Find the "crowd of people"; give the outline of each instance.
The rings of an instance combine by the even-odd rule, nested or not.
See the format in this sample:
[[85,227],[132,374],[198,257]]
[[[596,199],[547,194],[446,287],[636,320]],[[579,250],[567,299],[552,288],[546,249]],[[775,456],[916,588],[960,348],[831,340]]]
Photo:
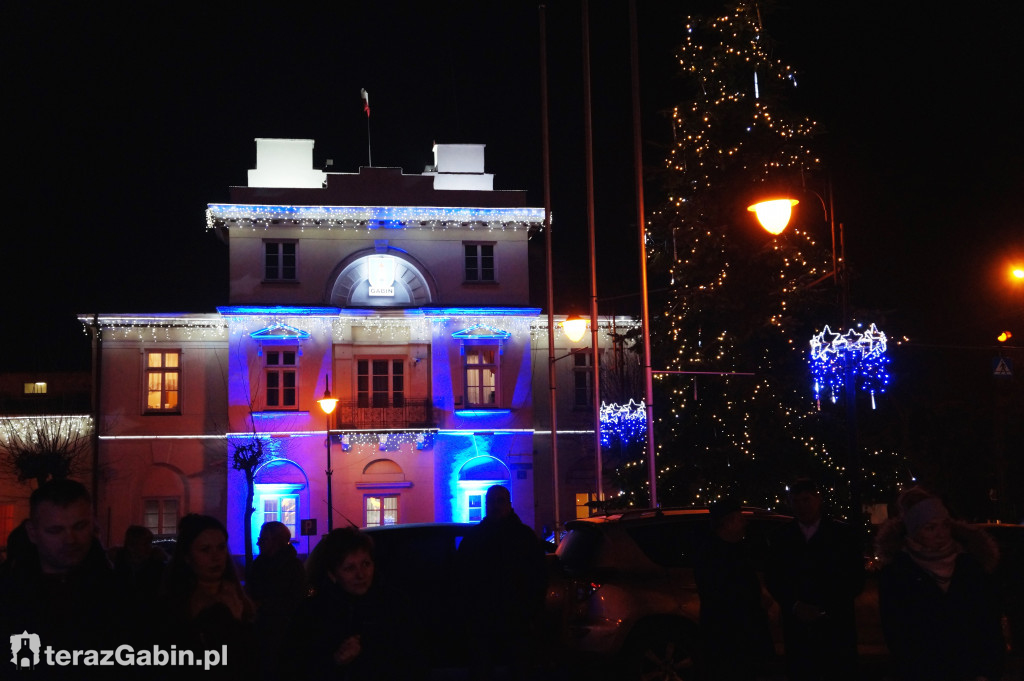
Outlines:
[[[172,556],[153,546],[153,533],[137,525],[127,529],[123,546],[110,562],[96,537],[90,496],[84,486],[72,480],[54,480],[39,487],[30,498],[30,517],[8,539],[8,558],[0,567],[0,631],[12,632],[12,663],[37,670],[33,678],[88,678],[82,667],[103,665],[96,658],[40,663],[39,640],[55,651],[106,651],[126,645],[137,651],[191,651],[195,661],[217,660],[203,677],[242,679],[427,679],[427,652],[416,645],[415,618],[398,591],[377,577],[373,539],[355,527],[337,528],[321,538],[304,565],[295,551],[287,525],[269,521],[260,530],[258,555],[241,581],[229,551],[227,528],[212,516],[190,514],[181,519]],[[786,675],[794,681],[859,678],[854,601],[864,587],[863,543],[857,529],[828,516],[814,482],[801,479],[789,491],[794,518],[769,536],[764,571],[758,570],[746,538],[747,520],[737,499],[727,497],[710,506],[711,528],[694,561],[704,643],[698,663],[706,679],[751,681],[768,675],[775,666],[769,611],[777,605],[784,641]],[[953,520],[941,499],[918,487],[903,492],[897,503],[898,513],[878,533],[880,615],[897,678],[907,681],[994,681],[1000,677],[1004,649],[992,576],[999,557],[996,547],[985,533]],[[466,658],[472,679],[533,679],[539,667],[546,572],[543,545],[514,512],[507,488],[495,485],[486,495],[486,517],[461,541],[456,568],[462,599],[456,606],[465,625]],[[103,669],[110,676],[149,676],[153,667],[138,665]],[[195,667],[172,664],[160,669],[159,678],[191,677]]]

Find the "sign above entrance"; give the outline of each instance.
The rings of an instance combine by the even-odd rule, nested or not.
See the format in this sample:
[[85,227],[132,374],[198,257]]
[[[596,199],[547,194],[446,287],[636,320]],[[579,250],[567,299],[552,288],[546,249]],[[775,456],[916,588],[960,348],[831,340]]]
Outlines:
[[395,293],[394,285],[396,269],[396,262],[394,256],[384,255],[373,255],[368,257],[368,274],[369,286],[368,295],[372,297],[394,297]]

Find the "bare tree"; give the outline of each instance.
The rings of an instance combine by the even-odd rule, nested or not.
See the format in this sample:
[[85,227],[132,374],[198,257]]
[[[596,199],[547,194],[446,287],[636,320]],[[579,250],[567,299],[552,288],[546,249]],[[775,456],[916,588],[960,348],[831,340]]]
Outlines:
[[[244,519],[244,529],[245,563],[247,572],[253,561],[253,549],[251,525],[254,512],[255,481],[256,471],[270,458],[264,447],[264,442],[256,430],[253,422],[252,434],[243,440],[234,442],[232,446],[232,465],[234,469],[242,472],[245,476],[247,492]],[[250,410],[250,420],[253,421],[252,414]]]
[[51,479],[59,479],[78,476],[88,470],[92,443],[91,439],[93,424],[91,417],[74,415],[56,415],[50,416],[0,417],[0,466],[5,473],[21,482],[35,481],[38,487]]

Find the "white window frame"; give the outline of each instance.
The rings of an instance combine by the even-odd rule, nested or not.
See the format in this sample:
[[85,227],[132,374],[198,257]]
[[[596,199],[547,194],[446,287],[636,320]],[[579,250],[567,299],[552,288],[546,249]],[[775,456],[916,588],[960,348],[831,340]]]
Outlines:
[[[488,284],[498,282],[497,261],[497,251],[495,242],[463,242],[464,268],[464,282],[474,284],[483,283]],[[489,259],[489,267],[485,266],[485,259]]]
[[[463,374],[464,404],[465,408],[493,409],[502,409],[501,376],[501,360],[502,350],[501,343],[466,343],[463,348]],[[488,386],[484,379],[487,371],[492,371],[494,379],[493,386]],[[488,351],[493,352],[493,362],[483,362],[484,354]],[[487,401],[487,388],[492,388],[493,401]],[[481,394],[478,399],[472,399],[474,390],[479,390]],[[473,357],[480,358],[480,362],[470,362]],[[475,382],[470,380],[473,375],[479,377]]]
[[[144,412],[152,414],[162,413],[167,414],[180,414],[182,407],[182,362],[183,354],[180,349],[155,349],[144,351],[144,372],[145,376],[144,397]],[[151,406],[149,400],[151,394],[158,390],[160,394],[160,407]],[[150,358],[155,355],[161,355],[160,367],[150,366]],[[150,383],[153,376],[160,376],[160,385],[158,389],[154,389]],[[168,406],[167,397],[171,392],[176,393],[176,403],[172,406]],[[176,356],[176,367],[167,367],[167,357],[172,355]],[[169,376],[174,376],[176,388],[172,391],[167,388]]]
[[[364,507],[364,527],[378,527],[399,524],[400,512],[400,494],[366,494],[364,498],[363,509]],[[378,502],[378,508],[371,510],[370,506],[372,501]],[[388,508],[385,502],[393,500],[393,508]],[[371,514],[376,514],[376,518],[371,523]]]
[[[158,538],[166,538],[176,536],[181,517],[181,510],[182,506],[180,497],[144,497],[142,501],[142,525],[153,532],[154,536]],[[148,519],[151,513],[149,509],[149,504],[156,504],[156,523],[151,523]],[[174,523],[172,528],[165,520],[171,509],[166,508],[173,502],[173,509]]]
[[[407,402],[408,376],[405,357],[385,356],[356,357],[356,394],[358,407],[363,408],[404,407]],[[385,362],[386,373],[377,373],[377,362]],[[378,389],[378,379],[386,381],[386,389]],[[401,368],[401,375],[395,372],[396,365]],[[366,363],[366,374],[362,370],[362,363]]]
[[[298,281],[298,241],[286,239],[263,239],[262,244],[262,255],[263,281],[268,282],[293,282]],[[285,246],[291,246],[292,254],[285,254]],[[290,256],[291,264],[286,264],[285,259]],[[291,276],[286,276],[286,272],[290,269]]]
[[[263,391],[263,401],[264,409],[268,411],[295,411],[299,409],[300,374],[299,367],[301,354],[297,346],[275,346],[264,347],[262,354],[264,358],[262,372],[264,382]],[[284,363],[290,353],[292,363]],[[286,400],[290,394],[291,404]],[[292,385],[287,385],[290,376]]]

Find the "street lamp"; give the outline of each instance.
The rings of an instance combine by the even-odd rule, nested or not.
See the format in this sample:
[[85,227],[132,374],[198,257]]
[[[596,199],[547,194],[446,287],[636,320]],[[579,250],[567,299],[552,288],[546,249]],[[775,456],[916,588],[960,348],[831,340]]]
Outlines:
[[792,208],[800,202],[796,199],[786,198],[774,198],[760,201],[752,205],[748,206],[747,210],[753,212],[764,229],[774,235],[780,234],[788,224],[792,214]]
[[325,471],[327,482],[327,505],[328,509],[327,522],[327,528],[328,532],[333,530],[332,476],[331,451],[331,435],[330,431],[331,419],[331,415],[334,411],[338,403],[338,399],[332,397],[329,388],[329,375],[325,375],[325,390],[324,397],[317,401],[326,418],[326,446],[327,466]]
[[577,342],[582,339],[589,325],[589,320],[577,314],[571,314],[560,323],[567,337],[573,342]]

